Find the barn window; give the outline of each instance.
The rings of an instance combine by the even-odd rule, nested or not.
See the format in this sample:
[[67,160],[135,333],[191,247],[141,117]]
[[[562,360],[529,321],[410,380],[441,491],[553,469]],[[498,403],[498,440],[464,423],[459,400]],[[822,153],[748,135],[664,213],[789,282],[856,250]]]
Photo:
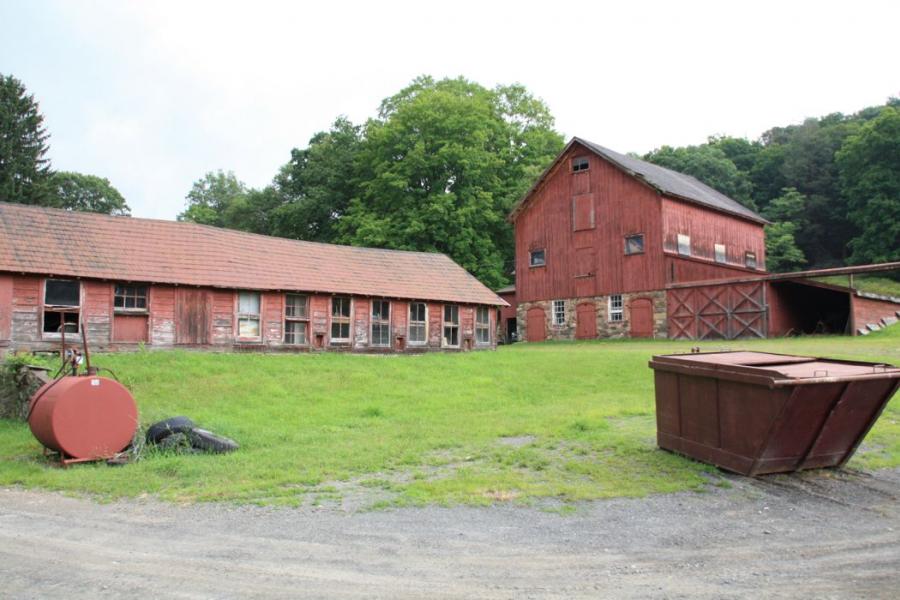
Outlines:
[[42,332],[48,334],[57,334],[64,328],[66,333],[80,333],[80,285],[79,281],[69,280],[47,279],[45,283],[44,294]]
[[745,266],[753,269],[757,268],[757,264],[756,255],[754,252],[746,251],[745,254]]
[[285,294],[285,312],[284,343],[290,345],[304,345],[308,344],[308,333],[309,329],[308,312],[308,297],[305,295],[293,294]]
[[682,234],[678,234],[677,237],[678,254],[686,256],[691,256],[691,243],[690,236]]
[[560,326],[565,325],[566,321],[566,308],[564,300],[554,300],[552,308],[553,308],[552,315],[553,313],[553,324],[556,326]]
[[349,297],[332,297],[331,325],[331,340],[339,342],[349,342],[350,336],[350,318],[351,310]]
[[374,346],[390,346],[390,302],[386,300],[372,300],[371,327],[371,344]]
[[476,308],[476,342],[482,344],[489,344],[491,340],[490,335],[490,309],[486,306],[480,306]]
[[644,234],[633,234],[625,237],[625,254],[627,255],[640,254],[644,252]]
[[623,299],[621,294],[614,294],[609,297],[609,321],[614,322],[618,322],[623,321]]
[[116,284],[115,288],[114,301],[114,308],[117,310],[132,311],[145,311],[147,308],[147,285]]
[[715,258],[715,262],[720,263],[725,263],[727,259],[726,248],[724,244],[715,244],[714,247]]
[[240,292],[238,295],[238,338],[261,338],[260,317],[260,311],[261,301],[259,292]]
[[545,266],[545,249],[536,249],[530,251],[530,266],[532,267]]
[[427,340],[427,305],[423,302],[411,302],[409,306],[409,326],[408,341],[410,345],[419,344],[425,344]]
[[578,172],[588,170],[589,166],[589,161],[588,157],[577,157],[572,160],[572,172]]
[[445,305],[443,310],[444,314],[443,319],[443,345],[449,347],[459,347],[459,307],[455,305]]

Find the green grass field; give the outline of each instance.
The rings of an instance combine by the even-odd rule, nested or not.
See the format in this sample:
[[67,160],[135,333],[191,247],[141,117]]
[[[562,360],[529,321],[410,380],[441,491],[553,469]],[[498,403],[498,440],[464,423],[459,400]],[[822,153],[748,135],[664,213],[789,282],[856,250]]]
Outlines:
[[[0,421],[0,485],[17,485],[91,495],[101,500],[148,495],[177,502],[222,501],[293,505],[329,502],[362,490],[366,506],[437,503],[560,502],[697,489],[717,481],[716,469],[656,449],[652,371],[646,365],[652,354],[687,350],[693,344],[662,341],[607,341],[579,343],[521,344],[491,352],[415,356],[214,354],[179,352],[151,352],[96,356],[93,362],[113,369],[134,391],[143,424],[182,413],[203,426],[238,440],[243,448],[234,454],[216,456],[151,453],[129,466],[81,465],[65,470],[48,465],[25,424]],[[704,350],[744,348],[900,363],[900,327],[896,326],[863,338],[815,337],[765,341],[701,344]],[[893,400],[850,466],[869,469],[900,466],[900,400]]]
[[[854,287],[864,292],[900,298],[900,282],[887,277],[874,275],[857,275],[853,280]],[[830,276],[828,277],[814,278],[815,281],[841,286],[848,286],[850,281],[848,276]]]

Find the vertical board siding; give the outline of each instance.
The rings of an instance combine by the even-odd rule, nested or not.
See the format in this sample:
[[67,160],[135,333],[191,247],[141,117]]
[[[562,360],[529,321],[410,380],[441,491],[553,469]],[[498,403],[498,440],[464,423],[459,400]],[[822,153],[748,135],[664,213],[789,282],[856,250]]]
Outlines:
[[429,339],[429,346],[435,348],[441,347],[442,339],[443,305],[438,303],[428,303]]
[[83,294],[81,318],[87,329],[87,336],[90,343],[102,345],[108,344],[111,340],[111,317],[113,310],[113,284],[105,282],[84,281],[82,285]]
[[351,342],[354,348],[364,348],[369,346],[369,329],[371,305],[370,299],[362,297],[355,297],[350,301],[352,302],[351,327]]
[[43,278],[28,276],[15,276],[13,280],[11,339],[20,342],[37,342],[41,341],[40,322],[42,301],[41,294]]
[[391,302],[391,310],[392,336],[391,345],[398,348],[397,338],[403,338],[403,342],[404,348],[408,340],[408,331],[407,331],[409,304],[407,301],[398,300]]
[[225,290],[211,290],[212,313],[211,318],[212,324],[211,339],[211,343],[216,344],[224,344],[231,343],[235,336],[235,296],[233,292]]
[[[527,207],[516,219],[516,298],[520,302],[660,289],[664,286],[660,197],[654,190],[636,180],[608,162],[576,144],[563,159],[557,169],[537,191]],[[573,226],[573,198],[578,195],[578,210],[588,212],[583,198],[591,198],[594,227],[576,232]],[[636,233],[644,234],[644,253],[624,256],[624,236]],[[546,252],[546,267],[529,267],[529,250],[543,248]],[[590,166],[588,170],[575,173],[570,172],[571,157],[588,155]],[[588,267],[596,274],[591,280],[578,282],[577,276]],[[576,261],[576,249],[580,249],[582,256]]]
[[175,342],[175,288],[171,286],[153,285],[150,289],[150,301],[151,312],[150,321],[150,343],[155,346],[172,346]]
[[760,269],[765,265],[765,246],[763,226],[757,223],[734,217],[684,202],[663,197],[662,204],[663,228],[663,247],[666,252],[677,252],[677,234],[685,234],[691,237],[692,256],[714,262],[714,245],[717,243],[726,245],[726,258],[727,264],[744,267],[745,251],[755,252]]
[[5,347],[11,338],[13,295],[13,276],[0,273],[0,347]]
[[262,306],[261,323],[263,343],[274,346],[280,346],[283,342],[283,325],[284,303],[284,294],[276,292],[266,292],[261,295]]

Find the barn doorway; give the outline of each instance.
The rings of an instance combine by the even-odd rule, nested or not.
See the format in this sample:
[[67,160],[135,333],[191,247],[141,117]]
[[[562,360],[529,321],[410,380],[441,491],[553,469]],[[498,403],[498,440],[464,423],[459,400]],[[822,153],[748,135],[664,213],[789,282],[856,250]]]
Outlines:
[[184,288],[179,287],[176,291],[176,344],[189,345],[204,345],[209,343],[209,331],[210,327],[208,294],[205,290]]
[[517,318],[506,318],[506,336],[505,338],[507,343],[512,343],[517,341],[518,332],[517,331]]
[[596,305],[592,302],[582,302],[576,306],[576,339],[595,339],[597,336],[596,311]]
[[532,342],[540,342],[546,340],[546,318],[544,310],[539,307],[533,307],[527,311],[526,326],[527,341]]
[[646,338],[653,337],[654,330],[653,325],[653,318],[652,303],[650,299],[646,298],[638,298],[631,301],[630,306],[630,333],[631,337],[640,338]]

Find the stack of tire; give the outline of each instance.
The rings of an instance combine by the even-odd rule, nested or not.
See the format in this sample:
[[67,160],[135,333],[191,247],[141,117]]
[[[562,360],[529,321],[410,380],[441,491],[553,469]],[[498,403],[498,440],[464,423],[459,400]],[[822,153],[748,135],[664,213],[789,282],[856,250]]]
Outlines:
[[238,443],[228,438],[213,433],[207,430],[196,427],[194,423],[190,418],[183,416],[176,416],[155,423],[148,428],[146,436],[147,443],[165,450],[180,452],[226,453],[239,449]]

